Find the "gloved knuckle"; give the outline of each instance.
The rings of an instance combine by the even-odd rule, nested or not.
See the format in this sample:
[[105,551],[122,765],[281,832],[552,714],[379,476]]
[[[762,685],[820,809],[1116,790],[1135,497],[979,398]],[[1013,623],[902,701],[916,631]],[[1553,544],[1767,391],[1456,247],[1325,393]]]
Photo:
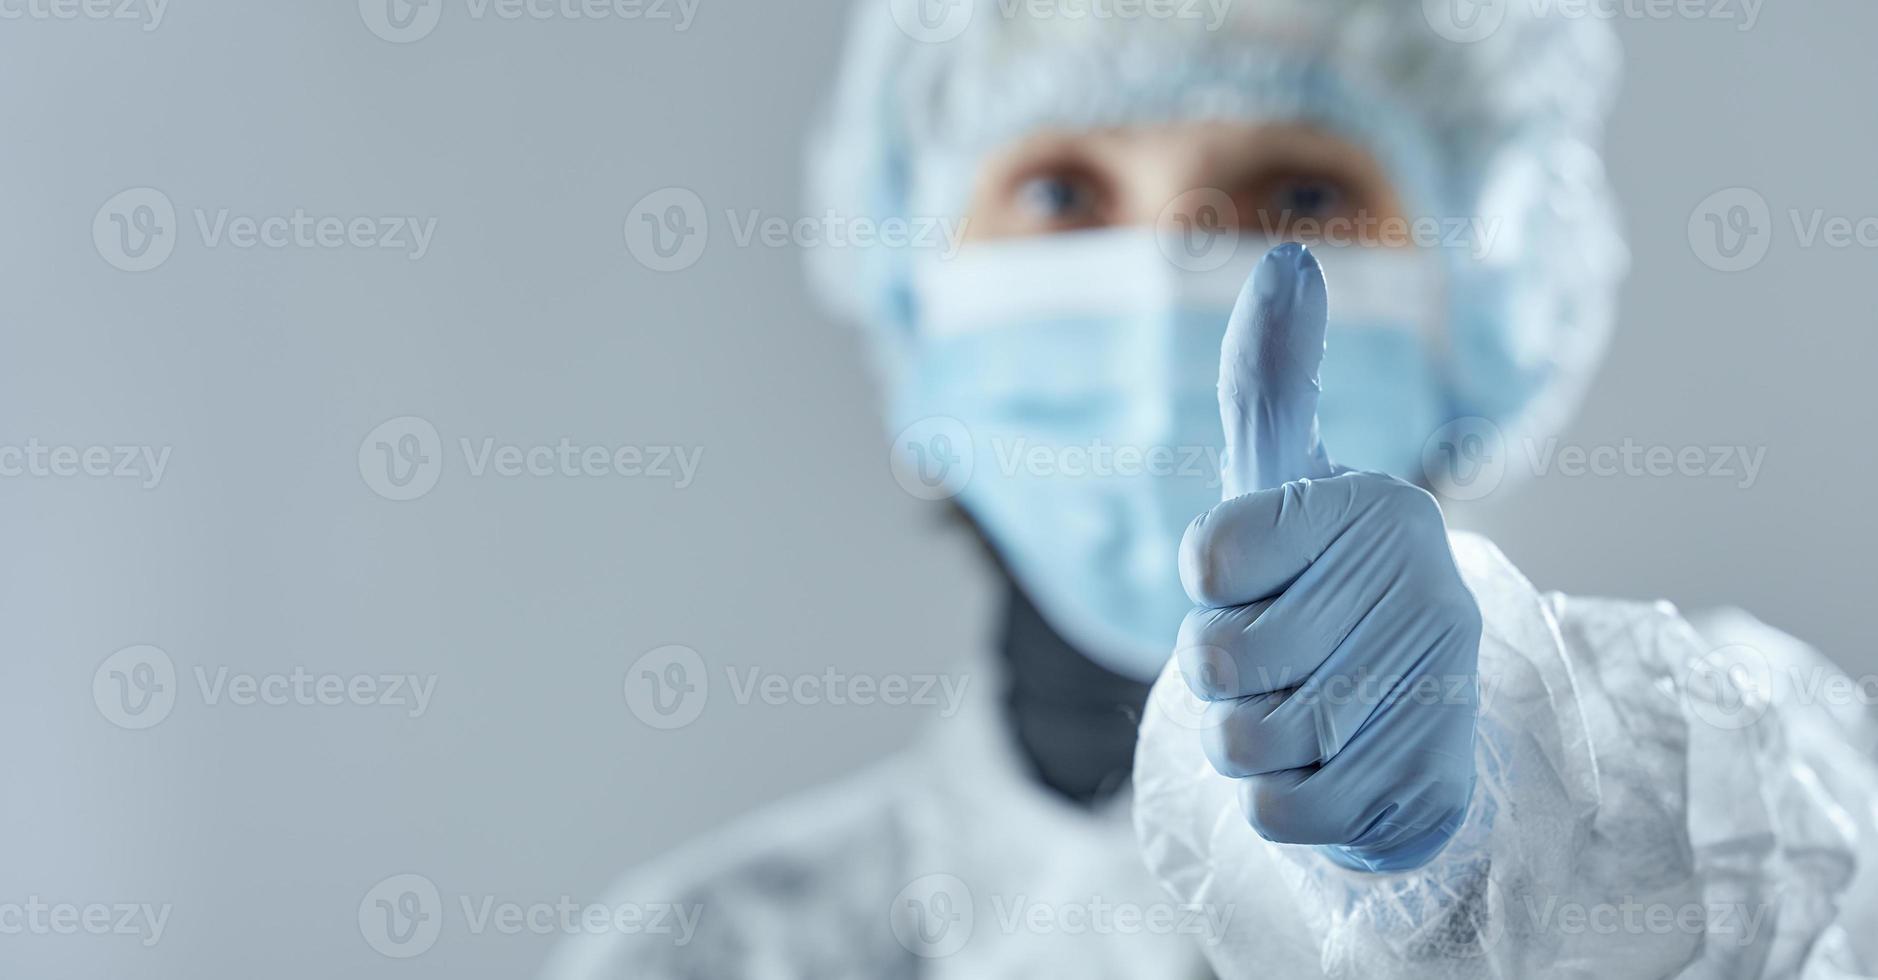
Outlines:
[[1376,824],[1379,818],[1394,808],[1394,797],[1349,800],[1346,795],[1322,800],[1323,839],[1318,843],[1344,845],[1355,844]]
[[1428,526],[1441,527],[1445,533],[1445,524],[1437,501],[1428,491],[1393,477],[1380,476],[1376,479],[1375,491],[1380,506],[1391,520],[1414,526]]
[[1242,782],[1244,787],[1242,800],[1247,818],[1253,829],[1266,839],[1274,842],[1300,844],[1332,844],[1345,842],[1352,835],[1346,830],[1353,822],[1334,799],[1327,799],[1315,789],[1314,779],[1295,784],[1285,780],[1253,777]]
[[1285,794],[1274,786],[1272,781],[1254,778],[1242,781],[1241,800],[1243,810],[1250,827],[1264,839],[1279,843],[1313,843],[1294,810],[1290,806]]
[[1256,720],[1260,738],[1275,745],[1283,745],[1286,768],[1295,768],[1325,761],[1329,756],[1318,734],[1323,724],[1325,707],[1320,696],[1314,697],[1295,689],[1272,697],[1282,699]]
[[1260,764],[1258,746],[1234,720],[1230,718],[1224,723],[1207,730],[1203,736],[1206,753],[1215,770],[1224,776],[1236,779],[1253,776],[1265,771]]
[[1442,794],[1443,814],[1441,822],[1458,827],[1465,819],[1471,803],[1472,793],[1472,781],[1454,783]]
[[1463,587],[1448,592],[1447,600],[1443,606],[1443,612],[1462,634],[1477,640],[1484,629],[1484,619],[1478,603],[1470,591]]
[[[1238,696],[1237,667],[1230,651],[1195,636],[1207,630],[1205,626],[1194,626],[1190,635],[1188,625],[1184,623],[1176,653],[1176,659],[1183,677],[1193,694],[1203,700],[1212,701]],[[1187,623],[1194,623],[1194,616],[1190,614]]]
[[1482,628],[1482,615],[1478,603],[1472,593],[1455,573],[1443,574],[1444,569],[1431,569],[1418,573],[1400,590],[1387,600],[1403,616],[1435,628],[1478,637]]
[[1402,594],[1402,601],[1408,604],[1405,608],[1415,610],[1426,622],[1464,632],[1478,632],[1481,620],[1478,605],[1470,591],[1458,582],[1424,582],[1418,587],[1406,590]]
[[1219,628],[1217,624],[1219,610],[1215,607],[1196,607],[1184,617],[1177,635],[1177,646],[1189,659],[1209,648],[1218,646]]
[[1212,515],[1209,511],[1193,519],[1183,536],[1179,551],[1178,563],[1181,582],[1189,598],[1197,604],[1210,607],[1219,605],[1224,602],[1225,551],[1214,539],[1219,522],[1212,519]]

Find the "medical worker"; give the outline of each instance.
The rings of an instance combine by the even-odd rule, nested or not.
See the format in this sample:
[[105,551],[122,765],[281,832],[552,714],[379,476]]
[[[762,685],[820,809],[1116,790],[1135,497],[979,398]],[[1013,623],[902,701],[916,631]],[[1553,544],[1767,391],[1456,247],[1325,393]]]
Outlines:
[[1686,620],[1669,606],[1540,594],[1484,539],[1448,530],[1434,491],[1463,489],[1497,448],[1557,431],[1603,352],[1624,257],[1596,144],[1614,80],[1615,44],[1602,22],[1525,4],[1301,0],[1113,5],[865,2],[859,10],[828,119],[813,149],[815,209],[913,227],[962,222],[966,244],[819,250],[813,272],[834,307],[865,327],[879,366],[902,484],[959,507],[1009,588],[998,640],[977,669],[983,699],[876,769],[692,844],[623,880],[618,901],[698,905],[695,937],[589,936],[560,951],[549,973],[568,980],[765,977],[1878,977],[1872,727],[1856,705],[1800,697],[1794,677],[1840,678],[1811,650],[1737,612]]

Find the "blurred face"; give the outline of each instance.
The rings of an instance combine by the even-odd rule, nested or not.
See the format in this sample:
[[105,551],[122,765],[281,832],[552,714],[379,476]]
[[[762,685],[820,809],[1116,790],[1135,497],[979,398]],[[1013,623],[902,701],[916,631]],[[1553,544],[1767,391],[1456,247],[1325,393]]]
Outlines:
[[[1099,228],[1164,225],[1187,218],[1266,237],[1316,244],[1327,237],[1339,243],[1401,244],[1375,230],[1398,225],[1404,219],[1398,193],[1376,160],[1358,145],[1303,123],[1257,124],[1207,121],[1074,132],[1037,132],[993,155],[979,173],[965,227],[966,241],[985,241]],[[1189,193],[1203,188],[1223,193],[1233,207],[1203,215],[1187,213],[1219,200],[1219,195]]]
[[1037,131],[989,156],[976,174],[959,261],[925,263],[912,283],[921,338],[916,375],[900,407],[922,473],[953,472],[938,459],[969,459],[958,498],[1046,618],[1078,648],[1118,672],[1151,679],[1191,605],[1175,564],[1186,527],[1220,499],[1219,450],[1223,440],[1218,394],[1223,334],[1260,248],[1226,249],[1224,264],[1185,263],[1144,234],[1068,234],[1143,227],[1190,237],[1195,229],[1311,244],[1409,246],[1323,249],[1325,277],[1338,285],[1328,312],[1319,424],[1332,457],[1349,466],[1413,475],[1441,408],[1441,391],[1423,343],[1434,310],[1426,260],[1402,234],[1402,198],[1378,161],[1360,146],[1307,125],[1198,122],[1066,132]]

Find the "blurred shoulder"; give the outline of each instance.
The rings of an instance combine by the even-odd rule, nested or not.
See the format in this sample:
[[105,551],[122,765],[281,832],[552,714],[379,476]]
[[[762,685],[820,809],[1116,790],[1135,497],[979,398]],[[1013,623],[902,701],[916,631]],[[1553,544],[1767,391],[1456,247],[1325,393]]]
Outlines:
[[889,905],[906,882],[907,802],[900,766],[886,766],[771,806],[683,846],[623,877],[609,892],[608,907],[666,910],[666,929],[581,935],[558,950],[543,980],[642,980],[749,977],[865,977],[886,980],[917,975],[916,962],[889,929]]
[[1712,656],[1724,656],[1734,661],[1745,661],[1752,672],[1767,674],[1767,684],[1780,704],[1802,704],[1812,711],[1829,717],[1859,754],[1870,759],[1878,749],[1878,719],[1872,709],[1873,680],[1868,674],[1854,681],[1840,664],[1809,644],[1739,608],[1721,607],[1690,613],[1689,621],[1710,647]]

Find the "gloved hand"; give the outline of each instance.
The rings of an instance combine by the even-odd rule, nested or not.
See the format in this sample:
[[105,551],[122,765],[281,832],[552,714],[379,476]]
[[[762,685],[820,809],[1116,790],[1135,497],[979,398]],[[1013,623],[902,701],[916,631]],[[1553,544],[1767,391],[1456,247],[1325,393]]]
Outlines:
[[1473,788],[1480,611],[1456,568],[1439,508],[1431,494],[1393,477],[1332,466],[1318,433],[1319,366],[1324,350],[1328,293],[1317,259],[1301,245],[1285,244],[1265,255],[1240,296],[1223,341],[1219,394],[1227,447],[1222,463],[1225,500],[1189,525],[1181,544],[1180,577],[1196,608],[1184,619],[1176,653],[1189,687],[1208,704],[1202,736],[1208,757],[1220,774],[1240,780],[1240,799],[1253,829],[1274,842],[1322,845],[1326,856],[1349,868],[1381,872],[1419,867],[1440,851],[1465,818]]

